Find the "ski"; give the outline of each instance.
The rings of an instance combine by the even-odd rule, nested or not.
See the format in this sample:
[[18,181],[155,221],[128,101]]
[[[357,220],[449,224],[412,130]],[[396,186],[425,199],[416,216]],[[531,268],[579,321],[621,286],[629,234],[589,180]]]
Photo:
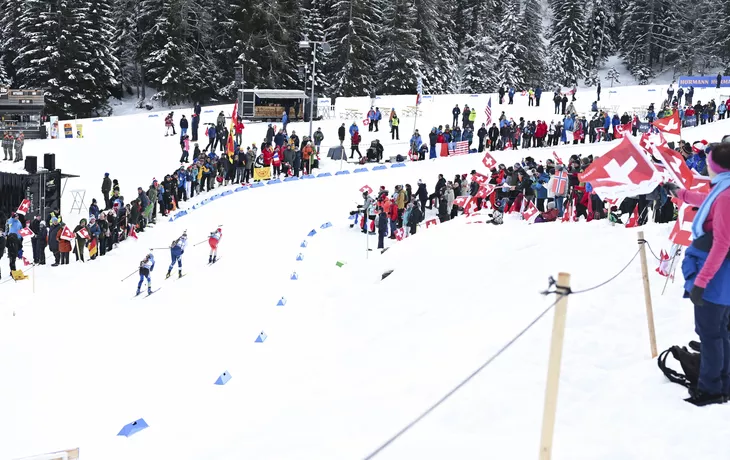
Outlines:
[[215,261],[210,262],[206,265],[210,266],[214,264],[219,261],[220,261],[221,257],[217,257]]
[[153,290],[149,293],[147,294],[142,298],[146,298],[148,297],[161,289],[162,288],[158,288]]

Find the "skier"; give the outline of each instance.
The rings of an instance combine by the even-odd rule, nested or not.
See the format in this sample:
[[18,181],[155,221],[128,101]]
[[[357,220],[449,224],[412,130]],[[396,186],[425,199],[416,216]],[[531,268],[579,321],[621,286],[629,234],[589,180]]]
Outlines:
[[175,262],[178,264],[178,268],[179,278],[183,277],[182,270],[182,262],[181,257],[184,253],[185,248],[187,244],[187,234],[185,230],[182,235],[177,239],[173,241],[170,247],[171,259],[172,261],[169,267],[166,275],[166,279],[169,278]]
[[140,295],[143,281],[146,279],[147,283],[147,291],[148,295],[152,295],[150,274],[153,270],[155,265],[155,261],[152,253],[150,251],[140,263],[139,270],[139,274],[140,276],[137,290],[135,295]]
[[217,258],[217,247],[222,236],[222,231],[220,227],[218,229],[210,234],[208,241],[211,249],[208,263],[211,264],[216,262]]

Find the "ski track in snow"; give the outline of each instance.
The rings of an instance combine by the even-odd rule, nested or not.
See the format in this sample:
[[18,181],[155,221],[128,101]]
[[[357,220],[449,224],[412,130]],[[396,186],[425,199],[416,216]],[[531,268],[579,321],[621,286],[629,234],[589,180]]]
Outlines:
[[[362,459],[428,408],[482,364],[555,299],[538,294],[559,271],[570,271],[574,290],[590,287],[616,274],[636,252],[636,231],[601,222],[529,225],[509,217],[502,226],[467,224],[462,218],[427,229],[394,245],[385,253],[367,252],[363,234],[349,227],[348,213],[361,201],[359,187],[426,182],[431,193],[439,172],[448,178],[482,167],[480,154],[423,162],[383,171],[335,176],[341,163],[323,158],[342,119],[314,123],[325,131],[321,168],[334,176],[233,193],[191,210],[192,205],[224,190],[215,189],[182,205],[190,213],[172,222],[164,221],[92,263],[35,267],[35,295],[30,281],[0,284],[0,370],[0,458],[15,458],[79,446],[84,459],[241,459]],[[726,459],[730,435],[725,406],[695,408],[683,402],[684,389],[665,380],[650,357],[638,258],[618,279],[598,290],[570,297],[553,455],[557,459]],[[537,457],[552,319],[551,313],[441,406],[379,454],[376,458],[471,458],[520,459]],[[27,141],[25,155],[55,151],[60,169],[83,177],[69,180],[63,206],[68,210],[71,189],[86,188],[86,205],[99,191],[104,171],[119,179],[126,200],[176,167],[179,154],[175,138],[164,138],[164,120],[146,114],[84,121],[85,139]],[[195,242],[222,224],[226,228],[219,249],[225,258],[208,267],[208,246],[189,247],[183,258],[184,281],[162,285],[169,251],[155,251],[159,268],[152,273],[153,287],[165,289],[141,303],[130,302],[138,277],[119,283],[151,247],[165,247],[185,229]],[[649,261],[659,350],[694,339],[692,306],[681,298],[681,276],[661,295],[664,282]],[[450,107],[472,100],[467,94],[440,104],[426,105],[418,126],[424,137],[431,126],[451,122]],[[715,140],[730,131],[729,121],[687,130],[685,138]],[[493,153],[498,161],[511,164],[528,155],[544,160],[552,157],[553,148]],[[667,247],[671,225],[648,225],[643,229],[654,250]],[[551,119],[552,106],[529,110],[518,96],[509,116]],[[596,144],[555,148],[560,157],[603,153],[611,146]],[[636,104],[647,87],[619,88],[612,96],[626,105]],[[143,417],[150,427],[128,438],[115,436],[122,426]],[[261,143],[267,124],[247,124],[243,144]],[[386,157],[407,149],[407,141],[386,142]],[[205,108],[201,125],[232,106]],[[233,377],[224,387],[212,384],[224,370]],[[291,123],[300,136],[309,130],[306,123]],[[414,119],[402,118],[404,140]],[[579,92],[579,110],[593,101]],[[363,147],[377,137],[363,129]],[[493,98],[493,114],[508,109]],[[253,342],[262,330],[269,336],[264,344]],[[70,225],[82,217],[64,212]],[[483,106],[478,106],[477,128],[483,120]],[[395,270],[385,281],[379,281],[384,270]],[[694,96],[704,101],[711,90]],[[18,168],[2,162],[2,170]],[[285,296],[286,306],[275,306]]]

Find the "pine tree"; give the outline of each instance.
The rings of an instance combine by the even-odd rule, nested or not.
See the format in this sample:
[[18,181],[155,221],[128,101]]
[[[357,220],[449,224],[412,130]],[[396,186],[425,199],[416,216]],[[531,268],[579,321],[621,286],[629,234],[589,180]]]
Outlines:
[[526,46],[525,58],[523,60],[523,69],[525,76],[526,82],[529,86],[534,88],[542,84],[545,71],[544,65],[545,55],[545,48],[543,40],[542,31],[543,13],[540,0],[524,0],[525,7],[522,20],[521,21],[523,42]]
[[479,0],[473,11],[471,20],[472,28],[466,42],[466,49],[461,55],[461,68],[463,72],[462,84],[464,91],[471,93],[486,93],[494,91],[498,85],[494,59],[497,48],[494,43],[488,20],[494,9],[494,0]]
[[110,114],[108,102],[113,90],[118,90],[120,74],[119,62],[112,51],[112,44],[113,38],[116,34],[116,28],[112,18],[110,0],[87,0],[81,4],[79,30],[81,34],[81,39],[85,41],[89,49],[90,56],[88,70],[91,80],[86,80],[87,85],[85,96],[89,100],[94,114]]
[[502,40],[497,49],[497,82],[499,86],[506,86],[513,87],[517,92],[525,87],[525,77],[522,61],[526,58],[527,51],[524,40],[522,36],[522,28],[519,23],[520,22],[519,11],[519,0],[506,0],[503,5],[503,15],[500,22],[501,28],[499,34]]
[[121,97],[125,90],[132,95],[132,88],[136,88],[136,96],[144,99],[143,74],[140,56],[140,48],[142,44],[142,30],[140,30],[141,16],[141,0],[115,0],[111,14],[116,32],[112,39],[112,51],[118,62],[119,72],[120,93],[116,96]]
[[184,75],[187,64],[182,27],[182,0],[163,0],[161,15],[149,33],[150,46],[148,58],[143,59],[148,80],[159,92],[155,95],[157,99],[174,105],[183,100],[186,94],[185,75]]
[[383,14],[383,31],[379,36],[381,44],[376,72],[379,78],[378,85],[378,92],[382,94],[407,94],[416,92],[417,79],[421,73],[421,63],[419,59],[419,49],[417,41],[417,31],[414,27],[416,22],[416,13],[412,0],[390,0],[385,3]]
[[[301,8],[303,20],[303,25],[300,39],[321,42],[325,41],[325,23],[323,17],[324,0],[308,0]],[[316,95],[322,95],[327,94],[329,87],[329,83],[325,72],[329,65],[329,55],[322,52],[317,52],[317,64],[315,68],[315,89]],[[312,50],[308,48],[303,50],[299,55],[299,63],[305,70],[306,88],[311,88],[312,80]]]
[[4,72],[3,83],[8,85],[14,80],[15,72],[15,67],[13,62],[18,55],[18,51],[21,45],[19,22],[25,8],[23,2],[12,0],[0,0],[0,68]]
[[326,20],[328,41],[332,47],[329,70],[332,76],[330,82],[334,96],[355,96],[374,93],[376,85],[374,75],[374,71],[378,59],[379,41],[377,34],[377,25],[382,22],[380,11],[380,2],[376,0],[366,2],[354,0],[335,0],[329,5],[331,16]]
[[614,24],[614,19],[605,0],[593,0],[591,6],[591,11],[588,18],[590,31],[589,41],[590,45],[590,55],[592,67],[596,68],[615,52],[615,47],[612,35]]
[[615,67],[611,67],[608,71],[606,76],[605,79],[610,82],[610,86],[613,87],[615,83],[620,84],[620,74],[616,69]]
[[420,50],[419,60],[424,64],[423,75],[424,91],[433,93],[454,91],[455,87],[456,66],[453,58],[457,53],[456,43],[453,36],[455,25],[452,12],[453,6],[451,2],[440,2],[436,0],[420,0],[415,2],[417,39]]
[[551,73],[557,81],[564,85],[572,85],[587,74],[588,55],[585,23],[583,12],[583,3],[578,0],[552,0],[550,4],[553,16],[553,20],[550,35],[550,47],[554,61],[550,63]]
[[62,115],[66,113],[60,90],[62,84],[63,70],[61,66],[59,50],[56,45],[62,41],[57,38],[62,33],[58,17],[60,13],[59,9],[49,8],[44,0],[26,0],[23,10],[18,19],[19,38],[16,43],[17,55],[12,62],[15,72],[14,84],[19,88],[37,89],[41,88],[45,89],[45,99],[48,113]]

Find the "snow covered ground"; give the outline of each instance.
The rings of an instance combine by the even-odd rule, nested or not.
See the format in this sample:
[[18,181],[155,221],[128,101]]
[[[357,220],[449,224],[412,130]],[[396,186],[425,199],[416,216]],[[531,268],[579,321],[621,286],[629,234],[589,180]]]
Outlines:
[[[437,176],[483,170],[481,155],[468,155],[355,174],[355,165],[344,165],[349,174],[270,185],[231,193],[195,209],[172,222],[164,222],[96,261],[62,267],[41,266],[30,272],[31,279],[13,284],[2,278],[0,316],[0,459],[15,458],[80,446],[82,459],[363,459],[470,375],[554,300],[539,294],[559,271],[572,272],[574,290],[596,285],[618,272],[636,254],[636,232],[603,222],[532,225],[508,218],[503,226],[468,224],[464,218],[420,231],[382,254],[373,250],[377,241],[349,228],[348,212],[360,201],[359,187],[425,182],[431,192]],[[725,405],[698,409],[683,402],[684,390],[666,381],[650,357],[638,258],[619,278],[601,289],[570,297],[554,449],[556,459],[726,459],[730,436]],[[380,453],[375,458],[471,458],[520,459],[537,457],[552,317],[549,313],[503,354],[445,402]],[[84,123],[85,139],[27,141],[26,155],[54,151],[64,172],[82,174],[66,188],[87,188],[87,204],[99,191],[104,171],[119,179],[125,197],[178,166],[177,138],[164,138],[163,120],[143,114]],[[694,338],[691,305],[681,298],[680,279],[661,293],[665,279],[650,270],[659,349]],[[132,300],[138,276],[127,278],[150,247],[165,247],[186,229],[191,243],[184,256],[185,278],[164,280],[170,253],[158,249],[152,279],[158,293]],[[451,122],[450,109],[469,95],[425,106],[417,126],[424,135],[431,126]],[[687,130],[684,138],[716,140],[730,131],[730,121]],[[219,262],[207,267],[208,244],[199,244],[219,225],[224,225]],[[507,116],[551,119],[552,103],[535,110],[518,99]],[[669,225],[649,225],[643,229],[655,252],[668,248]],[[552,157],[552,148],[494,153],[499,162],[513,163],[528,155],[540,159]],[[606,152],[608,144],[556,147],[558,156]],[[128,438],[115,436],[123,426],[143,417],[150,427]],[[248,124],[243,142],[260,144],[266,124]],[[616,99],[632,105],[646,87],[617,89]],[[340,119],[315,123],[325,131],[325,145],[332,145]],[[406,144],[387,141],[386,157],[408,149]],[[340,163],[323,160],[322,172],[338,172]],[[233,377],[224,387],[213,384],[224,370]],[[404,119],[401,139],[407,139],[414,119]],[[219,108],[205,108],[203,122],[214,119]],[[301,136],[308,130],[305,124],[292,125]],[[363,132],[363,147],[377,135]],[[262,331],[268,336],[264,343],[253,342]],[[383,271],[394,272],[381,282]],[[199,199],[221,193],[219,188]]]

